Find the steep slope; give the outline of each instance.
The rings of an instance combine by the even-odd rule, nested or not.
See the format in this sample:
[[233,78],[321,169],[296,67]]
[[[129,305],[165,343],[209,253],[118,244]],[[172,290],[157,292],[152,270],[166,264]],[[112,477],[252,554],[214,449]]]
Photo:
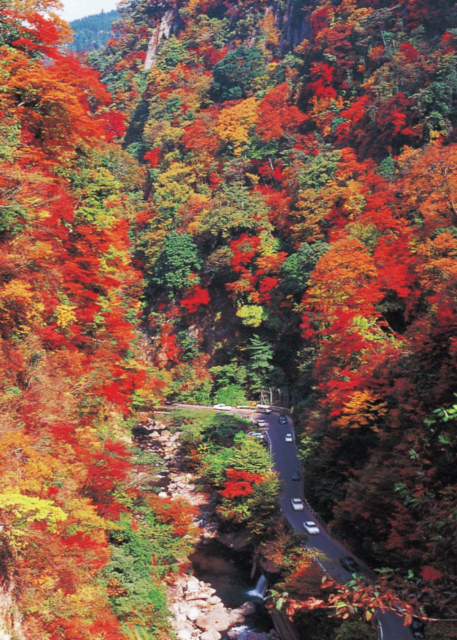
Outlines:
[[455,388],[455,161],[457,13],[455,1],[402,0],[398,2],[357,0],[285,3],[197,1],[165,4],[140,0],[122,4],[118,37],[104,54],[90,57],[114,93],[117,106],[130,117],[124,146],[148,169],[144,211],[136,230],[136,246],[148,284],[147,330],[152,338],[154,362],[168,379],[168,397],[205,403],[215,400],[236,403],[258,397],[261,388],[288,388],[301,398],[302,447],[314,504],[369,562],[396,567],[399,585],[427,611],[446,616],[456,568],[453,517],[455,506],[455,424],[453,411],[439,410],[453,405]]
[[[114,640],[128,637],[129,628],[152,629],[155,638],[166,637],[168,625],[163,578],[186,552],[188,542],[173,537],[180,504],[165,518],[155,512],[134,473],[133,465],[140,463],[128,440],[132,400],[140,407],[160,386],[141,355],[137,327],[143,283],[140,272],[132,266],[128,220],[134,220],[143,171],[113,140],[122,132],[122,119],[108,109],[109,96],[94,72],[64,49],[69,27],[50,12],[57,3],[45,2],[14,2],[0,8],[0,39],[2,90],[0,96],[0,423],[0,636],[44,640]],[[145,469],[153,472],[158,460],[139,458]],[[153,556],[160,558],[157,568],[152,566]]]
[[[312,503],[340,534],[373,566],[390,567],[380,580],[386,603],[403,601],[422,617],[453,617],[456,605],[456,327],[456,235],[457,6],[455,0],[326,0],[277,2],[201,0],[179,2],[132,0],[121,3],[115,39],[87,57],[112,93],[112,99],[94,71],[65,50],[69,28],[50,12],[58,4],[50,0],[8,0],[0,10],[1,88],[0,99],[0,241],[2,245],[0,297],[1,405],[0,457],[1,565],[0,621],[6,633],[46,639],[124,638],[138,634],[167,637],[167,614],[163,582],[186,556],[191,519],[186,504],[161,504],[143,489],[131,465],[157,470],[160,461],[131,450],[127,432],[134,423],[130,408],[148,408],[164,398],[243,404],[267,389],[293,400]],[[288,604],[293,615],[316,608],[311,556],[287,555],[291,539],[279,529],[270,549],[289,571],[283,591],[292,586],[301,597]],[[355,584],[332,601],[369,615],[378,591]],[[247,491],[243,478],[234,475],[223,508],[241,518],[246,505],[229,501]],[[205,465],[206,437],[199,440],[195,455]],[[226,467],[219,466],[219,486],[231,481]],[[226,437],[212,426],[207,440]],[[140,320],[147,345],[136,331]]]

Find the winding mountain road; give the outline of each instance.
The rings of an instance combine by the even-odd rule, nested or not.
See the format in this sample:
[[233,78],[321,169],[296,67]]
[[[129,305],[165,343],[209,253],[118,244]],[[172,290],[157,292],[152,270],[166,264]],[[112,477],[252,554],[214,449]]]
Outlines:
[[[295,440],[294,428],[292,419],[287,415],[287,424],[281,425],[277,413],[266,414],[244,409],[233,409],[228,412],[248,418],[263,419],[268,425],[264,430],[267,434],[274,462],[274,468],[285,486],[280,502],[282,512],[292,528],[299,533],[304,534],[303,521],[308,520],[317,520],[305,501],[305,510],[297,512],[293,510],[291,503],[292,498],[304,498],[304,488],[303,471],[300,461],[298,449]],[[340,543],[333,539],[321,522],[318,522],[320,534],[310,536],[306,546],[321,551],[327,558],[323,561],[318,560],[324,571],[337,580],[345,582],[352,578],[351,574],[340,565],[340,560],[350,556],[356,560],[354,556],[343,547]],[[379,640],[415,640],[409,627],[404,625],[403,617],[392,611],[378,611],[377,615]],[[193,405],[173,404],[174,408],[209,410],[213,407]],[[293,434],[293,442],[285,443],[285,436],[288,432]],[[300,481],[292,481],[292,474],[296,470],[300,475]],[[369,577],[374,577],[369,570],[362,569],[360,573]],[[358,559],[358,565],[363,564]]]

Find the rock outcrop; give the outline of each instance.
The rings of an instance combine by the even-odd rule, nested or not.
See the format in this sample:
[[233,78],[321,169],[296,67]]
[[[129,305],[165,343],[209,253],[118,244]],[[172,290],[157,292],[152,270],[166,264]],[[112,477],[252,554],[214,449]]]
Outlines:
[[153,28],[151,36],[149,40],[144,67],[145,70],[150,70],[154,66],[154,62],[160,45],[163,40],[167,40],[176,28],[179,21],[177,12],[172,9],[168,9],[163,14],[155,27]]
[[[231,609],[225,606],[210,584],[200,581],[195,576],[181,575],[168,587],[169,607],[174,616],[169,622],[178,640],[220,640],[227,637],[231,640],[279,640],[275,631],[260,634],[249,631],[245,623],[246,617],[254,613],[256,605],[248,601],[238,608]],[[145,416],[141,424],[134,428],[133,432],[138,443],[145,450],[159,454],[165,462],[167,470],[156,476],[162,490],[157,495],[165,500],[180,497],[198,508],[200,515],[194,520],[196,539],[203,540],[218,537],[217,522],[211,518],[214,508],[214,498],[200,489],[196,490],[196,477],[185,470],[184,457],[180,450],[179,438],[180,433],[170,433],[165,424],[159,420]],[[233,548],[242,548],[247,544],[244,536],[229,538],[224,535],[224,543]]]
[[230,609],[225,607],[218,596],[214,595],[215,591],[209,584],[199,581],[195,576],[180,576],[169,592],[173,601],[170,607],[176,618],[172,622],[174,632],[180,640],[219,640],[223,637],[228,637],[232,640],[245,637],[246,640],[279,640],[276,632],[272,631],[267,634],[249,632],[244,624],[245,618],[255,612],[255,605],[251,602],[245,602],[240,608]]

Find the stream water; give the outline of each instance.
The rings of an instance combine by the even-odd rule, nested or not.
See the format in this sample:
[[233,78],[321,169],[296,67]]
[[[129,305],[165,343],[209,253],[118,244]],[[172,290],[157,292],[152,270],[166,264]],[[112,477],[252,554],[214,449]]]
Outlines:
[[256,605],[256,610],[254,614],[247,617],[245,623],[249,631],[264,632],[271,630],[273,626],[271,619],[263,603],[262,592],[267,587],[263,580],[259,580],[260,575],[256,574],[252,580],[250,576],[252,565],[252,553],[234,550],[213,539],[211,539],[199,544],[195,552],[190,557],[194,574],[198,579],[208,583],[216,590],[216,595],[220,597],[225,606],[229,608],[237,608],[247,601],[253,601]]

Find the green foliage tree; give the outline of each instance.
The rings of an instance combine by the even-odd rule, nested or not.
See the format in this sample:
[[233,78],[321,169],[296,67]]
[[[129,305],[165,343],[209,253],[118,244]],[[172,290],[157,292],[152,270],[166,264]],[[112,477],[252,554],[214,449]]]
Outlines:
[[110,533],[112,555],[111,560],[104,570],[104,575],[107,581],[113,610],[121,621],[127,624],[132,620],[148,631],[158,633],[168,628],[166,597],[166,590],[161,580],[166,567],[176,567],[177,558],[190,551],[188,542],[175,535],[171,527],[158,522],[152,509],[140,505],[137,509],[134,527],[130,515],[123,516]]
[[248,370],[251,387],[254,392],[258,391],[267,384],[269,375],[274,368],[272,364],[273,354],[273,350],[269,343],[261,339],[256,334],[249,340],[248,351],[249,355]]
[[222,403],[234,406],[246,404],[247,400],[245,392],[241,386],[236,384],[230,384],[225,387],[220,387],[215,394],[214,399],[216,403]]
[[212,98],[217,101],[234,100],[246,97],[252,93],[256,82],[265,72],[264,62],[262,53],[258,47],[252,47],[248,48],[243,44],[227,54],[222,60],[215,65],[213,72],[213,82],[211,92]]
[[156,67],[161,70],[165,71],[169,71],[182,61],[186,54],[186,50],[182,41],[173,36],[171,36],[162,46],[157,56]]
[[153,274],[154,283],[171,294],[182,288],[191,284],[189,276],[196,273],[201,267],[201,262],[198,253],[197,246],[191,234],[181,234],[173,231],[166,236],[162,250],[154,267]]
[[250,473],[265,474],[272,468],[272,461],[271,456],[267,448],[256,439],[250,437],[240,432],[235,438],[234,442],[237,446],[233,452],[232,463],[233,468],[239,471],[244,471]]
[[286,293],[294,295],[300,295],[306,290],[309,277],[321,256],[329,250],[329,246],[326,242],[318,241],[312,245],[305,242],[301,244],[297,252],[290,255],[284,264],[283,268],[285,276],[282,285]]
[[245,383],[247,375],[246,367],[238,363],[236,359],[233,359],[229,364],[212,367],[209,372],[215,377],[215,385],[222,388],[231,385],[242,385]]

